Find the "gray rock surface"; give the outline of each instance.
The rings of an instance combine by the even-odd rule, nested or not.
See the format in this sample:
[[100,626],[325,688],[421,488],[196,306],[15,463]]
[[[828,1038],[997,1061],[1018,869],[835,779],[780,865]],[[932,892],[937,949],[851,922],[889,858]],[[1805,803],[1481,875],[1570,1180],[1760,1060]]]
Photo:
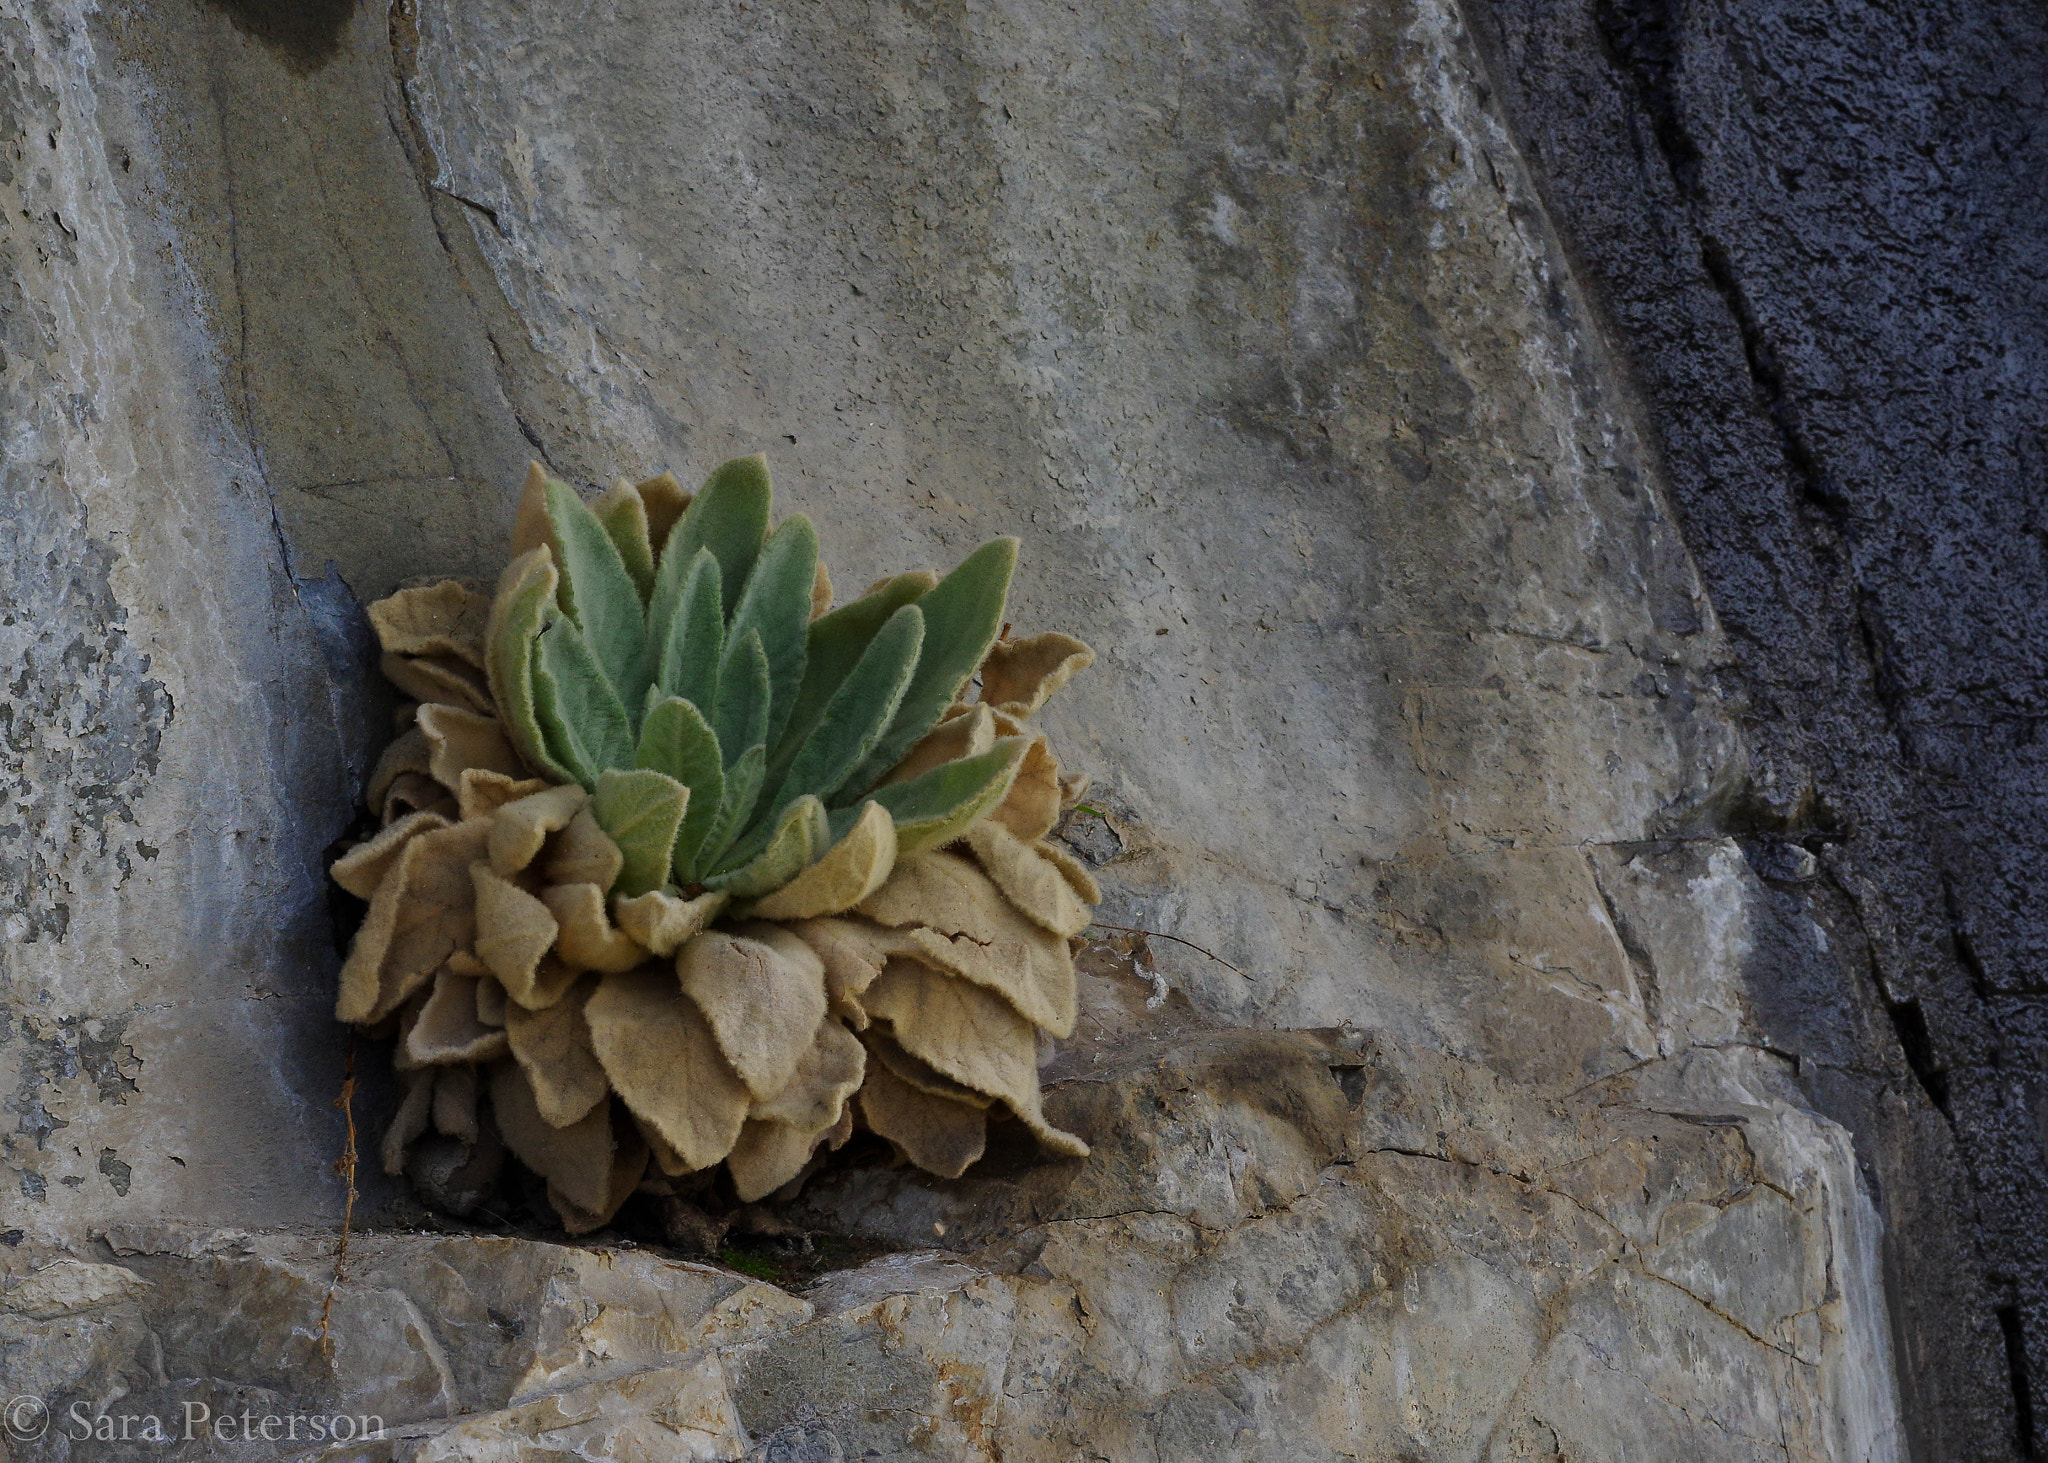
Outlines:
[[[1958,1173],[1885,1012],[1829,983],[1881,941],[1778,807],[1791,773],[1755,702],[1673,509],[1666,407],[1631,374],[1498,104],[1499,34],[1483,57],[1455,5],[1050,8],[744,4],[272,6],[188,0],[107,14],[48,0],[5,9],[7,330],[9,683],[5,892],[0,1370],[24,1390],[114,1413],[208,1407],[382,1416],[393,1436],[323,1458],[1904,1458],[1893,1336],[1917,1386],[1930,1282],[1903,1263],[1924,1239],[1939,1275],[1964,1274],[1972,1220],[1941,1187]],[[785,1217],[886,1252],[803,1295],[619,1245],[402,1232],[376,1188],[337,1282],[343,1041],[324,1017],[336,959],[321,870],[384,723],[357,606],[418,572],[490,573],[527,456],[585,484],[767,448],[786,505],[818,519],[843,586],[1019,533],[1018,630],[1071,629],[1102,655],[1050,714],[1061,753],[1098,783],[1069,837],[1106,883],[1105,920],[1177,936],[1090,947],[1081,1032],[1047,1067],[1052,1112],[1098,1144],[1085,1164],[1010,1149],[950,1185],[864,1162],[822,1174]],[[2004,1386],[1995,1324],[1958,1340],[1954,1374]],[[24,1457],[144,1456],[53,1432]],[[370,1083],[353,1113],[373,1133],[389,1098]],[[1921,907],[1886,928],[1940,944]],[[315,1456],[268,1440],[232,1456]]]
[[[1799,1056],[1807,1100],[1851,1128],[1884,1198],[1906,1410],[1917,1457],[2038,1457],[2048,1324],[2041,958],[2048,945],[2048,790],[2038,732],[2048,678],[2048,563],[2042,553],[2044,370],[2048,370],[2048,239],[2040,209],[2048,152],[2040,127],[2048,30],[2040,7],[1991,1],[1896,8],[1614,0],[1575,6],[1490,0],[1477,9],[1504,101],[1616,348],[1633,363],[1673,501],[1728,637],[1728,679],[1758,771],[1735,832],[1770,885],[1772,914],[1747,979],[1765,1030]],[[1830,931],[1825,948],[1792,933],[1810,921]]]
[[[1841,1459],[1897,1456],[1880,1398],[1888,1391],[1873,1217],[1859,1195],[1848,1135],[1719,1066],[1712,1100],[1636,1073],[1555,1100],[1476,1066],[1355,1034],[1218,1031],[1183,1037],[1163,1060],[1122,1048],[1053,1088],[1053,1112],[1098,1144],[1095,1157],[920,1191],[951,1250],[909,1248],[826,1278],[801,1297],[720,1269],[627,1251],[468,1236],[362,1235],[338,1284],[326,1238],[139,1225],[108,1230],[103,1261],[56,1260],[0,1296],[0,1349],[27,1360],[12,1382],[52,1400],[58,1423],[25,1457],[399,1459],[1236,1459],[1652,1457]],[[315,1422],[373,1436],[306,1447]],[[117,1439],[95,1444],[78,1417],[113,1418]],[[241,1414],[279,1420],[246,1443]],[[913,1193],[887,1210],[902,1225]]]

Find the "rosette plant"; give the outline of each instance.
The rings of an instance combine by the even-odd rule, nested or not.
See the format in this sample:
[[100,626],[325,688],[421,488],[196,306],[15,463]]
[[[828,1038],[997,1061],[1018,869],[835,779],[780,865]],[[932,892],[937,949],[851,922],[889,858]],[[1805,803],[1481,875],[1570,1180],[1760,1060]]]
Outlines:
[[765,460],[727,462],[693,498],[665,475],[588,501],[534,467],[515,522],[512,560],[492,597],[453,579],[407,588],[371,608],[388,678],[417,700],[368,790],[384,827],[338,860],[333,876],[370,905],[343,972],[339,1017],[395,1036],[407,1094],[384,1144],[384,1162],[459,1208],[507,1150],[539,1176],[572,1232],[602,1224],[635,1188],[726,1164],[745,1201],[792,1183],[862,1124],[932,1173],[955,1175],[981,1154],[989,1117],[1015,1116],[1057,1153],[1086,1153],[1039,1112],[1037,1036],[1071,1033],[1076,991],[1067,940],[1087,926],[1098,893],[1086,872],[1045,836],[1077,792],[1028,720],[1093,654],[1071,637],[1001,638],[1016,541],[986,543],[945,575],[901,573],[836,610],[811,521],[795,514],[775,525]]

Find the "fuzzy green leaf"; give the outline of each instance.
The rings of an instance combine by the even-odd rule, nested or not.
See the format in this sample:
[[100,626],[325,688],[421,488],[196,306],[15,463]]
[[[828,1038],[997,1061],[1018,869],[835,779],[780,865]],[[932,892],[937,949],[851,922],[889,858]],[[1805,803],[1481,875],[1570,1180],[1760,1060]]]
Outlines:
[[515,748],[530,767],[551,780],[562,783],[577,780],[573,772],[550,752],[535,710],[535,691],[533,671],[534,644],[553,611],[558,579],[549,551],[535,548],[508,566],[493,602],[486,637],[486,664],[491,689]]
[[741,749],[765,743],[771,694],[770,665],[758,630],[748,629],[743,638],[730,641],[719,675],[719,692],[711,720],[721,746],[730,757]]
[[607,768],[631,766],[634,742],[630,719],[613,686],[578,626],[566,617],[557,617],[536,640],[534,657],[535,703],[550,749],[587,789],[594,788],[597,773]]
[[546,487],[546,505],[550,525],[561,555],[564,608],[576,623],[623,706],[638,709],[651,675],[645,636],[645,611],[637,588],[609,534],[581,498],[564,483],[550,479]]
[[750,632],[758,632],[769,663],[771,693],[767,740],[774,747],[790,717],[805,668],[812,589],[816,574],[818,537],[808,517],[795,513],[778,526],[762,549],[729,624],[727,647]]
[[1000,739],[988,752],[960,758],[904,782],[878,788],[866,799],[881,803],[897,824],[899,858],[955,839],[1005,798],[1032,739],[1021,736]]
[[937,722],[958,696],[985,657],[1000,628],[1017,549],[1015,538],[1000,538],[980,546],[917,603],[926,625],[919,665],[890,728],[842,789],[855,798],[888,772]]
[[916,668],[923,639],[923,619],[917,605],[899,607],[868,645],[826,705],[812,732],[796,753],[772,801],[777,809],[808,793],[828,800],[868,755],[891,724]]
[[706,872],[716,867],[750,816],[757,802],[765,769],[765,748],[757,744],[749,749],[726,770],[723,796],[716,816],[705,834],[692,866],[692,879],[701,879]]
[[819,617],[809,625],[805,674],[770,770],[770,782],[780,784],[797,752],[815,729],[825,707],[875,635],[898,609],[915,601],[937,584],[937,577],[928,571],[914,571],[889,579],[870,594]]
[[[650,608],[650,627],[658,653],[656,681],[666,695],[680,696],[701,708],[714,707],[718,690],[720,665],[726,643],[718,562],[708,549],[701,549],[677,577],[672,593],[666,582],[658,582],[655,602]],[[664,559],[662,575],[665,581],[669,573],[670,560]]]
[[725,779],[718,739],[695,705],[681,698],[666,698],[653,705],[646,716],[636,756],[637,766],[664,773],[690,789],[691,797],[673,851],[672,861],[679,883],[685,883],[695,857],[720,810],[725,790]]
[[725,891],[735,899],[758,898],[788,883],[828,846],[827,815],[821,802],[812,796],[795,800],[772,825],[765,840],[750,840],[759,850],[746,849],[752,856],[740,863],[736,855],[725,862],[738,865],[714,874],[705,881],[709,887]]
[[664,549],[663,560],[675,555],[686,568],[699,549],[710,548],[721,569],[722,614],[730,617],[767,536],[772,492],[765,454],[752,457],[730,460],[714,471],[671,532]]
[[691,798],[691,788],[663,772],[645,768],[633,770],[608,769],[599,774],[590,804],[593,817],[618,846],[625,860],[612,890],[627,897],[636,897],[666,884],[671,867],[672,853]]

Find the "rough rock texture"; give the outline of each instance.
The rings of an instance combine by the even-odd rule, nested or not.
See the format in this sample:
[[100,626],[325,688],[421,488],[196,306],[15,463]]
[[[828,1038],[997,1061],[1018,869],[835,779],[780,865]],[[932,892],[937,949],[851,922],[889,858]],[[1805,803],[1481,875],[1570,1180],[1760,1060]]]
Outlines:
[[[2048,415],[2048,235],[2040,220],[2048,151],[2041,127],[2048,20],[2037,5],[1947,2],[1909,7],[1489,0],[1482,23],[1495,77],[1586,282],[1634,369],[1677,511],[1728,638],[1731,677],[1756,771],[1748,805],[1730,825],[1771,892],[1748,982],[1763,1029],[1800,1059],[1800,1086],[1816,1108],[1851,1128],[1885,1205],[1904,1405],[1916,1457],[2036,1457],[2048,1332],[2042,963],[2048,948],[2048,770],[2039,733],[2048,689],[2048,472],[2041,446]],[[1794,933],[1809,920],[1831,932],[1821,949]]]
[[[1053,1111],[1099,1144],[1096,1157],[939,1186],[902,1185],[893,1218],[947,1232],[953,1253],[912,1248],[828,1278],[801,1297],[710,1266],[507,1239],[394,1235],[359,1239],[348,1279],[329,1294],[329,1245],[297,1236],[114,1227],[104,1261],[58,1261],[0,1299],[0,1346],[29,1357],[12,1381],[56,1402],[60,1422],[34,1456],[50,1458],[559,1459],[1239,1459],[1648,1457],[1848,1459],[1890,1455],[1871,1397],[1887,1387],[1872,1215],[1859,1197],[1844,1130],[1717,1075],[1723,1090],[1704,1106],[1630,1075],[1551,1101],[1479,1067],[1352,1035],[1213,1031],[1065,1082]],[[158,1418],[172,1443],[72,1442],[71,1402],[106,1399],[136,1439]],[[377,1419],[371,1444],[280,1446],[315,1420]],[[208,1432],[208,1418],[280,1417],[269,1441]],[[206,1409],[189,1446],[187,1404]]]
[[[1742,320],[1693,330],[1747,394],[1718,398],[1645,368],[1608,276],[1574,263],[1595,158],[1615,117],[1640,116],[1651,180],[1667,24],[1497,10],[1474,39],[1450,0],[1240,7],[849,4],[171,3],[93,14],[78,0],[0,10],[6,60],[8,501],[8,815],[0,1367],[27,1390],[139,1414],[211,1397],[383,1416],[397,1437],[325,1457],[1903,1458],[1896,1344],[1919,1457],[1999,1456],[2015,1417],[1995,1318],[1937,1329],[1935,1298],[1992,1296],[1960,1150],[1905,1063],[1934,1042],[1933,984],[1844,995],[1872,950],[1957,958],[1938,877],[1874,916],[1855,829],[1920,826],[1919,778],[1801,710],[1856,719],[1861,683],[1823,622],[1846,580],[1769,576],[1793,529],[1698,514],[1713,463],[1684,465],[1670,433],[1719,401],[1759,433],[1792,419],[1748,383]],[[1006,531],[1023,537],[1017,628],[1071,627],[1103,654],[1048,715],[1063,754],[1099,785],[1064,833],[1105,883],[1104,919],[1180,938],[1091,951],[1081,1034],[1048,1068],[1050,1115],[1098,1145],[1083,1165],[1005,1151],[950,1185],[867,1163],[823,1174],[785,1217],[900,1251],[792,1297],[732,1274],[621,1249],[383,1232],[360,1235],[317,1342],[333,1261],[342,1039],[323,1018],[335,963],[320,873],[384,721],[355,606],[417,572],[489,573],[527,455],[586,485],[768,448],[784,503],[816,517],[849,587]],[[2022,698],[2023,665],[1953,672],[1959,695]],[[1613,70],[1602,25],[1650,45],[1647,81]],[[1730,216],[1723,244],[1762,247],[1785,217]],[[1845,417],[1833,438],[1873,452],[1883,420]],[[1822,746],[1871,801],[1825,794]],[[29,1457],[121,1456],[53,1433]],[[1812,639],[1777,642],[1752,627],[1773,614]],[[390,1094],[360,1092],[359,1124],[380,1123]],[[1652,197],[1635,233],[1683,210]]]

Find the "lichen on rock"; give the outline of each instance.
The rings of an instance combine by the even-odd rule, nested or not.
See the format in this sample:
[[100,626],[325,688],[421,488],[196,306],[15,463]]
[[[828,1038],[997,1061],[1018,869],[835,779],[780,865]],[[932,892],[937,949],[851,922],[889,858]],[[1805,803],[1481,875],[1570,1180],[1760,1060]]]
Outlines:
[[1086,1156],[1086,1144],[1046,1122],[1039,1103],[1037,1041],[1072,1033],[1077,989],[1068,941],[1088,926],[1099,892],[1082,868],[1043,840],[1078,792],[1029,720],[1094,654],[1060,633],[1009,641],[1002,623],[1016,541],[991,540],[944,577],[920,571],[887,578],[836,610],[811,521],[797,513],[774,525],[765,459],[726,462],[693,497],[666,475],[588,501],[533,466],[514,524],[512,559],[493,594],[454,578],[404,588],[370,608],[388,679],[415,700],[367,788],[380,829],[337,859],[332,877],[369,906],[342,974],[338,1018],[392,1037],[407,1096],[381,1150],[392,1173],[429,1137],[484,1155],[507,1150],[543,1181],[561,1223],[573,1234],[604,1225],[649,1172],[673,1177],[724,1166],[747,1203],[798,1182],[861,1126],[931,1173],[955,1177],[981,1154],[990,1117],[1014,1116],[1054,1155]]

